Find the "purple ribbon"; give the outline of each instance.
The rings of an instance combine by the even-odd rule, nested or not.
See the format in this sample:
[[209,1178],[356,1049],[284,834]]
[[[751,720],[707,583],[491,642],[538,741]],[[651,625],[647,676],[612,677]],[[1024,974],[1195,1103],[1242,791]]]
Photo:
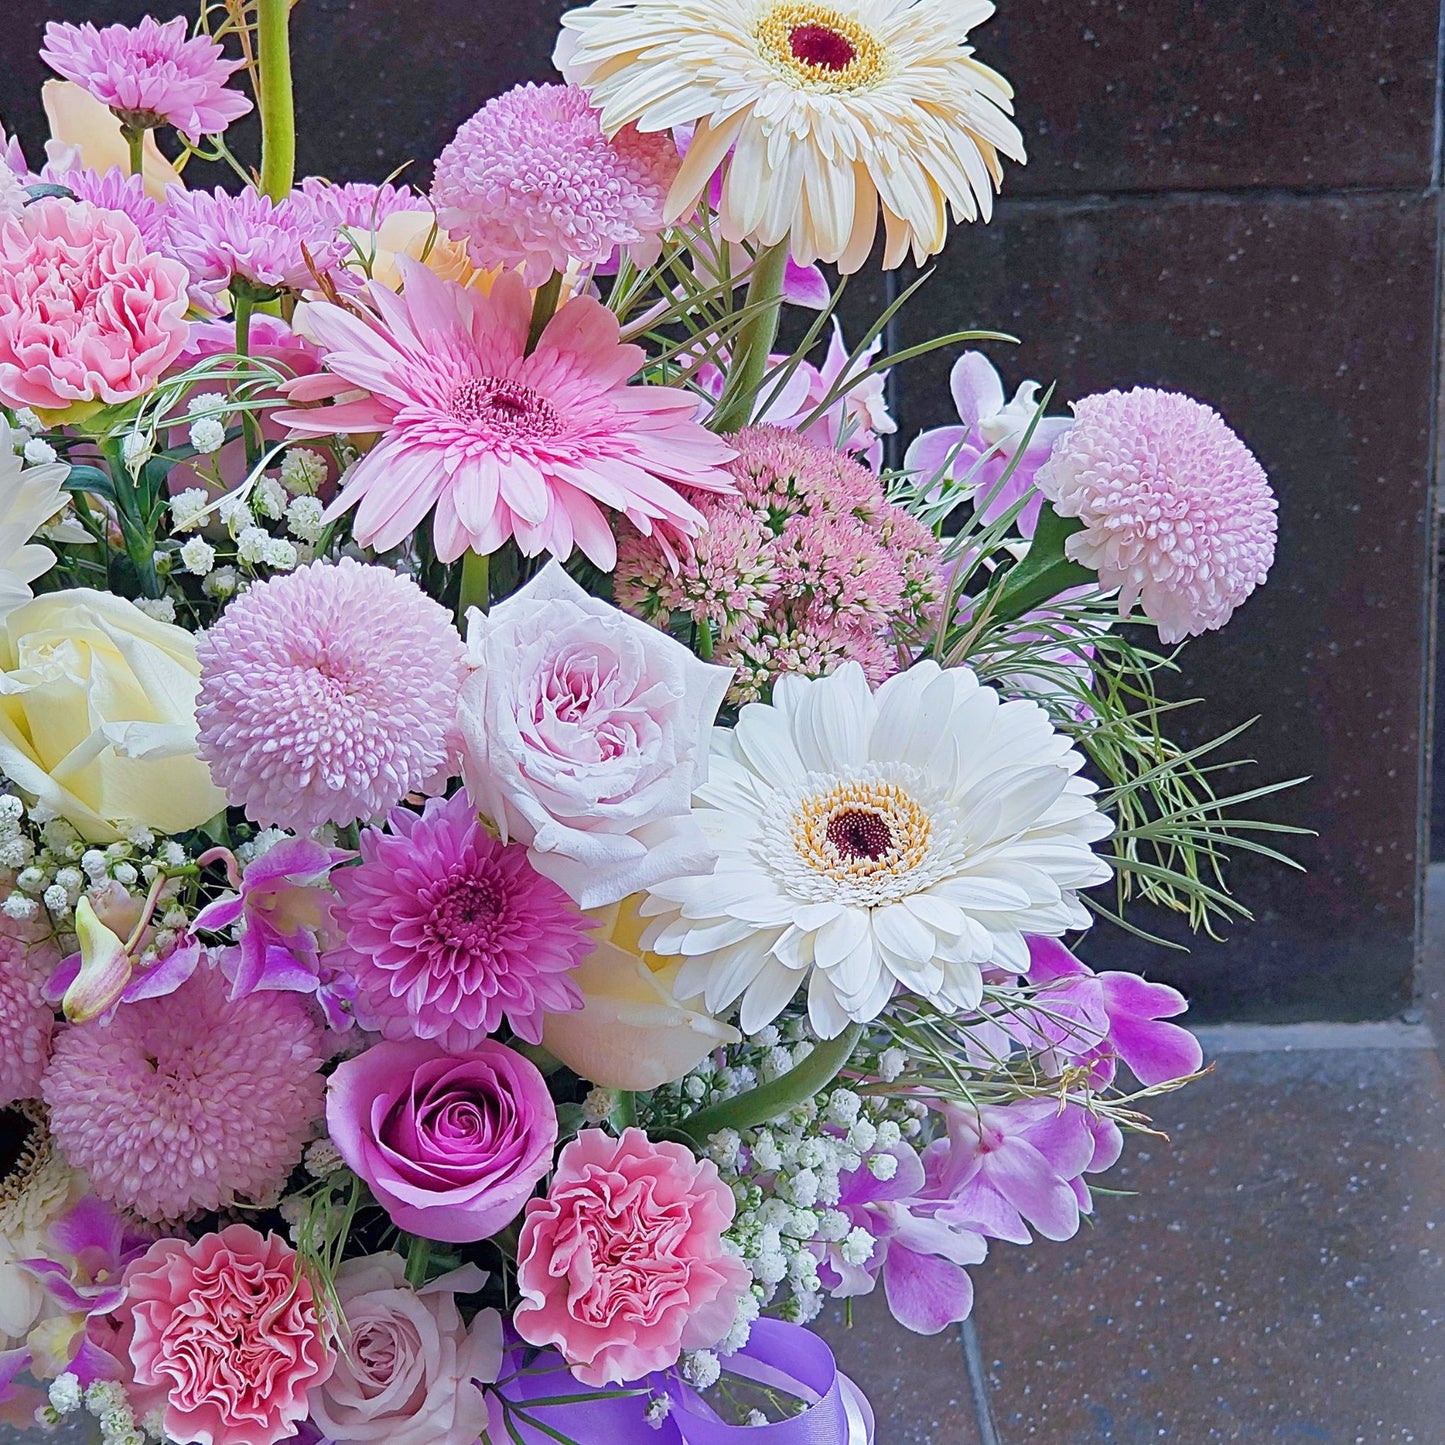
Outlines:
[[[840,1372],[826,1342],[808,1330],[776,1320],[760,1319],[754,1323],[748,1345],[726,1361],[730,1373],[802,1401],[806,1408],[785,1420],[762,1426],[732,1425],[721,1419],[701,1394],[688,1387],[674,1371],[656,1374],[628,1386],[598,1391],[575,1381],[554,1351],[546,1351],[527,1366],[523,1349],[510,1350],[502,1382],[493,1390],[506,1404],[494,1403],[491,1435],[499,1442],[519,1439],[527,1445],[558,1445],[548,1428],[577,1445],[809,1445],[874,1445],[874,1419],[867,1400],[855,1384]],[[658,1427],[647,1421],[648,1403],[665,1395],[671,1402],[671,1411]],[[505,1410],[515,1438],[500,1417]]]

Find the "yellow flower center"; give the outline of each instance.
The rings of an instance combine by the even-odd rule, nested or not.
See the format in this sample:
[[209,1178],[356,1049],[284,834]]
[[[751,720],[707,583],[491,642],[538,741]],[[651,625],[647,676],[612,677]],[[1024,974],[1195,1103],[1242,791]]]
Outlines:
[[763,52],[784,74],[808,89],[826,93],[857,90],[877,80],[884,71],[884,51],[879,41],[854,19],[829,6],[785,0],[764,14],[754,32]]
[[873,781],[840,783],[827,792],[806,799],[795,812],[791,825],[792,843],[808,867],[838,882],[857,881],[904,874],[919,866],[927,854],[931,836],[930,820],[919,804],[896,784]]

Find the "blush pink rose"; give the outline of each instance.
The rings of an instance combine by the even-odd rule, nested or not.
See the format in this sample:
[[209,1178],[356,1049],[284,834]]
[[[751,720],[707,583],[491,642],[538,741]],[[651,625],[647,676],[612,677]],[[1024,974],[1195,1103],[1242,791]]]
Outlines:
[[348,1165],[364,1180],[398,1227],[428,1239],[453,1243],[485,1240],[513,1220],[550,1167],[557,1136],[556,1112],[541,1073],[527,1058],[500,1044],[485,1040],[463,1054],[450,1054],[434,1041],[382,1042],[339,1066],[328,1084],[327,1123],[330,1137]]
[[198,1445],[268,1445],[293,1435],[309,1409],[308,1392],[329,1378],[335,1360],[321,1330],[311,1286],[293,1250],[274,1234],[263,1236],[246,1224],[234,1224],[194,1242],[168,1237],[155,1243],[126,1269],[118,1348],[133,1364],[138,1414],[163,1406],[166,1438]]
[[480,1310],[468,1328],[459,1311],[455,1296],[480,1289],[487,1275],[470,1265],[436,1279],[419,1290],[407,1285],[403,1258],[393,1252],[344,1261],[335,1272],[336,1299],[345,1321],[346,1347],[328,1381],[312,1396],[311,1421],[327,1439],[352,1445],[472,1445],[488,1425],[489,1409],[482,1386],[498,1380],[502,1358],[502,1323],[497,1310]]
[[473,674],[463,687],[459,712],[464,780],[473,802],[496,823],[505,840],[525,843],[535,870],[559,884],[583,908],[602,908],[670,877],[708,867],[713,855],[691,813],[692,793],[705,780],[711,727],[733,676],[732,669],[706,664],[666,634],[585,593],[554,560],[532,582],[488,613],[470,612],[467,637]]
[[149,390],[187,344],[187,272],[179,262],[148,251],[139,230],[127,216],[86,203],[51,199],[29,206],[21,217],[0,221],[0,403],[59,411],[79,402],[122,403]]
[[679,1143],[651,1141],[640,1129],[628,1128],[618,1140],[599,1130],[584,1130],[561,1151],[547,1196],[529,1202],[518,1245],[519,1298],[513,1324],[523,1339],[538,1346],[556,1345],[579,1381],[598,1387],[637,1379],[675,1364],[683,1350],[709,1348],[729,1333],[752,1276],[741,1258],[724,1252],[722,1235],[734,1218],[735,1200],[710,1161],[701,1161]]

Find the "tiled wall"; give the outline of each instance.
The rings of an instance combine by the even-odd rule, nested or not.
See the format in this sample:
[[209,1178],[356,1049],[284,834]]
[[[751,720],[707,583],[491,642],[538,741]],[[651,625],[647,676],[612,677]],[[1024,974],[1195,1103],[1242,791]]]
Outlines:
[[[1260,921],[1185,957],[1098,933],[1090,956],[1100,965],[1116,959],[1185,986],[1210,1018],[1385,1017],[1407,1005],[1416,943],[1422,809],[1439,219],[1439,4],[1427,0],[1016,0],[976,35],[980,54],[1013,79],[1034,161],[1010,180],[995,224],[956,236],[903,338],[973,322],[1014,332],[1025,345],[997,353],[1007,377],[1057,380],[1062,398],[1138,381],[1188,390],[1211,400],[1255,448],[1280,491],[1282,538],[1275,578],[1223,635],[1193,645],[1177,692],[1210,698],[1190,722],[1191,739],[1259,714],[1247,751],[1261,763],[1237,784],[1308,774],[1314,781],[1264,811],[1318,830],[1296,848],[1307,876],[1244,863],[1233,879]],[[381,175],[411,158],[431,156],[484,96],[521,78],[545,76],[556,0],[304,0],[296,12],[302,166],[342,178]],[[0,106],[32,144],[39,128],[30,95],[42,72],[32,56],[44,18],[133,19],[146,7],[134,0],[9,0]],[[946,360],[913,368],[898,397],[905,432],[947,416]]]

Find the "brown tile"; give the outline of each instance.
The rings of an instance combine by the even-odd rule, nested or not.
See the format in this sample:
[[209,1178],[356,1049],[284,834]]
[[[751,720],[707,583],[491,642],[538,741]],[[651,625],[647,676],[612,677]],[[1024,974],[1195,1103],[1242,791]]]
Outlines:
[[928,1338],[908,1332],[892,1320],[881,1291],[854,1302],[850,1328],[841,1306],[833,1306],[814,1327],[830,1342],[840,1367],[865,1390],[876,1414],[878,1445],[979,1445],[980,1439],[971,1403],[960,1339],[955,1329]]
[[1438,1445],[1445,1433],[1445,1081],[1432,1051],[1411,1049],[1222,1056],[1216,1077],[1159,1102],[1154,1112],[1173,1142],[1136,1141],[1108,1184],[1138,1194],[1101,1200],[1096,1226],[1064,1245],[996,1246],[988,1265],[975,1270],[979,1320],[1001,1436],[1010,1445],[1058,1445],[1285,1441],[1329,1445]]
[[[960,238],[903,324],[904,341],[978,322],[1021,336],[1023,346],[990,348],[1008,379],[1058,380],[1060,401],[1135,382],[1186,391],[1212,402],[1258,453],[1280,496],[1281,545],[1271,581],[1223,631],[1189,645],[1176,695],[1209,700],[1180,719],[1185,737],[1201,740],[1255,715],[1262,719],[1235,752],[1262,762],[1228,781],[1239,788],[1305,774],[1316,780],[1258,812],[1319,830],[1296,846],[1307,876],[1242,859],[1232,876],[1259,922],[1235,928],[1227,945],[1197,944],[1188,959],[1100,933],[1093,941],[1095,961],[1118,960],[1187,986],[1205,1017],[1383,1017],[1405,1006],[1414,951],[1425,606],[1429,585],[1429,493],[1436,200],[1378,196],[1234,199],[1200,197],[1098,204],[1016,203],[989,228]],[[915,365],[904,386],[904,436],[952,415],[946,384],[950,355]]]

